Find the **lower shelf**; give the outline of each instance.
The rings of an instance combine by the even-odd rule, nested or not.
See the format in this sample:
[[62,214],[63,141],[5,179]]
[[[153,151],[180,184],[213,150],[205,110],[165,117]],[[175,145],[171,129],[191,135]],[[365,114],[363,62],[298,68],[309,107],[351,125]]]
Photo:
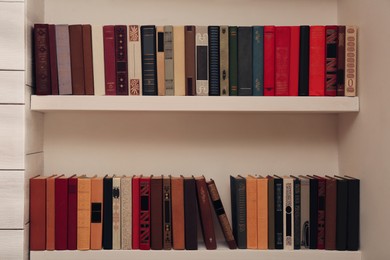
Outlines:
[[147,251],[135,250],[130,250],[126,251],[122,250],[110,250],[88,251],[30,251],[30,260],[50,260],[54,259],[59,260],[98,260],[108,259],[123,260],[134,259],[151,260],[160,259],[164,260],[167,259],[206,260],[218,260],[216,259],[233,260],[239,259],[252,260],[258,259],[267,260],[361,260],[361,251],[336,251],[314,250],[296,250],[292,251],[276,250],[231,250],[227,249],[209,250],[200,249],[195,251],[185,251],[171,250],[167,251],[161,250],[156,251],[152,250]]

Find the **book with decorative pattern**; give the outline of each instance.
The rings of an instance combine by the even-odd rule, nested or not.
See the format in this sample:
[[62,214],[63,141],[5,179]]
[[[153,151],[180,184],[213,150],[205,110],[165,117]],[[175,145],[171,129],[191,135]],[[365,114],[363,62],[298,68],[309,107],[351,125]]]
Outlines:
[[163,215],[163,247],[166,251],[172,248],[172,206],[171,185],[171,177],[169,176],[164,176],[163,181],[163,212],[162,217]]
[[274,96],[275,94],[275,26],[264,26],[264,96]]
[[158,95],[157,76],[156,50],[156,27],[152,25],[148,25],[146,26],[141,26],[141,41],[142,63],[142,95]]
[[137,25],[129,25],[129,31],[128,54],[128,64],[129,74],[128,72],[129,80],[129,95],[142,95],[142,76],[141,53],[141,46],[139,26]]
[[34,40],[35,46],[34,44],[35,51],[34,49],[35,57],[35,93],[38,95],[51,95],[50,59],[49,36],[49,24],[34,24]]
[[122,249],[121,248],[121,202],[120,204],[121,196],[121,178],[118,176],[113,175],[115,176],[112,179],[112,226],[113,240],[112,245],[114,250]]
[[150,248],[151,231],[150,226],[150,177],[141,176],[139,182],[139,197],[140,201],[139,218],[139,249],[144,250],[149,250]]
[[128,90],[128,66],[127,43],[127,26],[123,25],[115,25],[114,29],[115,31],[115,52],[116,74],[116,95],[128,95],[129,91]]
[[256,96],[263,96],[264,92],[264,63],[263,58],[264,52],[264,26],[253,26],[252,30],[253,30],[252,40],[253,42],[253,58],[252,62],[253,70],[253,77],[252,81],[253,87],[253,95]]
[[208,42],[209,44],[208,37],[208,30],[207,26],[196,26],[196,96],[209,96],[209,80],[208,69],[209,65],[208,54],[208,47],[209,49]]
[[150,183],[150,200],[151,206],[150,210],[151,216],[151,226],[152,234],[150,244],[151,249],[155,250],[159,250],[163,249],[163,202],[164,198],[163,197],[163,176],[152,176]]
[[78,177],[78,182],[77,199],[78,197],[77,206],[77,250],[89,250],[91,243],[91,223],[90,219],[91,213],[91,178],[84,176]]
[[132,248],[132,177],[123,176],[121,179],[121,195],[120,193],[121,199],[121,249],[127,250]]
[[336,96],[337,88],[337,72],[338,72],[337,68],[338,60],[337,56],[338,44],[338,26],[325,26],[326,33],[326,49],[325,47],[326,55],[326,73],[325,80],[326,78],[325,89],[325,96]]
[[212,96],[219,96],[220,94],[220,27],[218,26],[208,26],[209,46],[209,95]]
[[164,96],[165,94],[165,65],[164,40],[164,26],[157,26],[156,29],[156,52],[157,58],[156,56],[157,62],[157,73],[158,91],[158,95],[160,96]]
[[116,95],[116,75],[115,52],[115,29],[113,25],[105,25],[107,26],[103,26],[104,47],[104,51],[105,85],[105,95]]

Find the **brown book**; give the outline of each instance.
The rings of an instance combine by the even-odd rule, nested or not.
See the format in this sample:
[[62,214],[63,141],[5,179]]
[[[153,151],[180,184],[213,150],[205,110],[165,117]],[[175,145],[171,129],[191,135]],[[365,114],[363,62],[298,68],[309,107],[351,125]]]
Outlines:
[[90,222],[91,210],[91,178],[84,176],[78,177],[77,194],[77,250],[90,250],[90,234],[91,230],[90,228],[91,220]]
[[163,232],[163,246],[165,250],[168,250],[172,248],[172,230],[171,199],[171,183],[170,176],[168,177],[164,177],[163,180],[163,227],[164,225]]
[[72,95],[85,95],[85,88],[84,71],[83,38],[82,25],[70,25],[69,28],[70,51],[71,63],[72,87]]
[[91,250],[98,250],[102,249],[102,236],[103,204],[103,177],[95,177],[91,179],[91,235],[90,233],[91,239]]
[[268,249],[268,179],[260,176],[256,179],[257,191],[257,249]]
[[151,249],[155,250],[159,250],[163,249],[163,214],[162,216],[163,208],[163,190],[162,192],[163,184],[163,180],[162,176],[152,176],[151,181],[150,197],[151,211]]
[[197,218],[198,212],[197,201],[196,182],[194,177],[185,177],[184,180],[184,203],[185,225],[185,250],[197,250],[198,248],[197,232],[198,228]]
[[46,250],[55,250],[55,179],[55,175],[51,176],[46,179]]
[[46,177],[42,176],[36,176],[30,179],[30,234],[30,250],[33,251],[45,250],[46,248],[46,193]]
[[185,92],[187,96],[195,96],[196,94],[196,81],[195,58],[195,26],[185,26]]
[[173,26],[173,46],[174,68],[174,96],[186,96],[185,89],[185,41],[184,26]]
[[158,95],[160,96],[164,96],[165,94],[165,65],[164,40],[164,27],[162,26],[157,26],[156,29],[156,37],[157,37],[156,41],[157,67],[157,71],[158,91]]
[[337,209],[336,211],[337,203],[337,183],[336,179],[332,178],[333,177],[326,176],[326,186],[325,209],[326,207],[325,216],[325,250],[336,250],[336,215]]
[[275,213],[274,208],[275,210],[274,189],[274,178],[271,176],[267,176],[268,182],[268,249],[275,249]]
[[257,249],[257,182],[255,177],[250,175],[246,177],[246,207],[247,215],[246,213],[247,225],[247,248],[250,249]]
[[217,249],[214,227],[210,202],[208,191],[206,183],[204,176],[195,177],[197,192],[198,202],[201,222],[204,242],[207,250]]
[[181,175],[181,177],[171,177],[171,193],[172,223],[175,223],[172,227],[173,249],[180,250],[185,249],[185,244],[184,213],[184,179]]
[[50,55],[49,40],[49,24],[34,24],[34,43],[35,65],[35,95],[50,95],[51,93]]
[[88,95],[94,95],[94,80],[93,63],[92,42],[92,30],[91,25],[82,25],[83,41],[82,39],[83,45],[83,52],[84,70],[85,90],[85,94]]

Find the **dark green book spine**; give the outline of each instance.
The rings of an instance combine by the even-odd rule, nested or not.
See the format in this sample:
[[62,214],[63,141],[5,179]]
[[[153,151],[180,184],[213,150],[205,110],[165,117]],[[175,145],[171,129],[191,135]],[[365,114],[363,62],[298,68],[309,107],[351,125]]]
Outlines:
[[247,238],[246,215],[246,180],[243,178],[230,176],[231,196],[232,214],[232,218],[233,234],[235,238],[237,245],[239,249],[247,249]]
[[237,41],[237,27],[235,26],[231,26],[233,27],[229,27],[229,88],[230,96],[237,96],[238,92],[237,93],[238,77],[237,78],[238,71],[238,51],[237,46],[238,48]]
[[262,26],[253,26],[253,36],[252,34],[253,40],[252,38],[253,46],[253,57],[252,61],[253,71],[253,78],[252,82],[253,86],[253,95],[256,96],[263,96],[264,88],[264,82],[263,75],[264,77],[263,64],[263,49],[264,39],[263,35],[264,27]]

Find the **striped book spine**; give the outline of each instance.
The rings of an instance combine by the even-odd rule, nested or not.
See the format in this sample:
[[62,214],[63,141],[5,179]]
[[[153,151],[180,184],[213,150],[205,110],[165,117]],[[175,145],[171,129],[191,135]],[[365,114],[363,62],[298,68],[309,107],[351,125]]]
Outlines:
[[220,30],[219,26],[209,26],[208,28],[209,40],[209,95],[212,96],[219,96],[220,94],[220,52],[219,54],[220,48],[220,39],[219,30]]

